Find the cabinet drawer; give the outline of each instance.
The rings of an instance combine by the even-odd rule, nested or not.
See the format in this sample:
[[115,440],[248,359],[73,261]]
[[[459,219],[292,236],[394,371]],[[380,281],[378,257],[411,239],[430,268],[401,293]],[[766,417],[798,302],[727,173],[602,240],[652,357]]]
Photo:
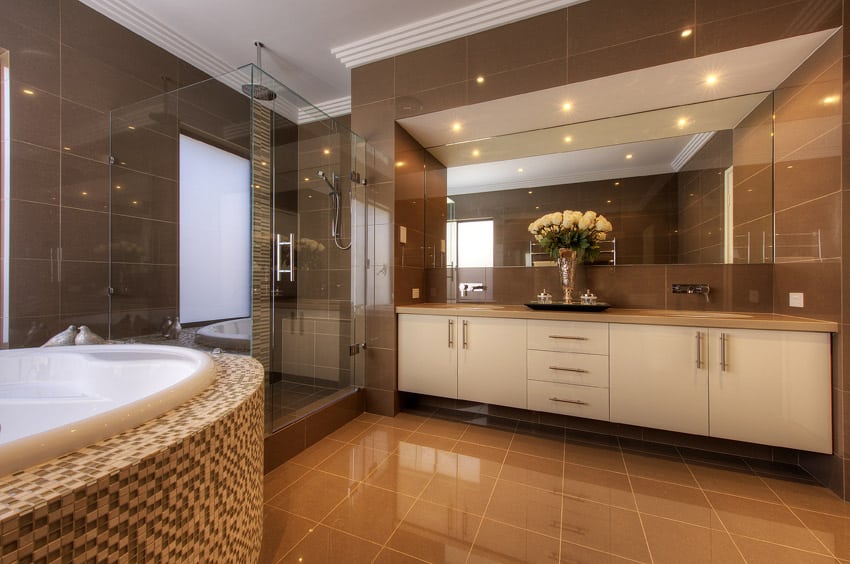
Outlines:
[[529,380],[534,380],[565,383],[607,388],[609,380],[609,368],[607,356],[591,354],[529,350],[527,358],[527,376]]
[[528,325],[528,349],[568,352],[578,352],[608,355],[608,323],[557,321],[549,321],[529,320]]
[[609,421],[609,394],[607,388],[601,388],[530,380],[528,384],[528,409]]

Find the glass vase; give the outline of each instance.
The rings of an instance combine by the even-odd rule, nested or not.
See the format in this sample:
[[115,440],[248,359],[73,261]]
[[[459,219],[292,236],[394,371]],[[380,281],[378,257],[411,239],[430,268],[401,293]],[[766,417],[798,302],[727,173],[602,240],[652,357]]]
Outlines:
[[557,264],[560,282],[563,291],[564,299],[564,303],[573,303],[573,289],[575,278],[575,271],[577,266],[576,251],[566,248],[561,248],[559,251],[559,256],[557,260]]

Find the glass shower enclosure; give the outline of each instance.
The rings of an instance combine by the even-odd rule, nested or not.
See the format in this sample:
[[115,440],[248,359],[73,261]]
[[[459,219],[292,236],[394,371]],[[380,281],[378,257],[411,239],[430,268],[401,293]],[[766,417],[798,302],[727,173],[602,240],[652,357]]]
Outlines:
[[[338,397],[363,386],[363,355],[359,355],[364,338],[367,227],[366,164],[376,153],[342,123],[326,115],[253,64],[230,73],[168,92],[113,111],[110,117],[110,339],[180,345],[228,353],[250,354],[264,365],[266,376],[266,431],[268,435]],[[182,329],[176,339],[163,336],[179,317]],[[169,88],[167,77],[163,77],[164,91]]]

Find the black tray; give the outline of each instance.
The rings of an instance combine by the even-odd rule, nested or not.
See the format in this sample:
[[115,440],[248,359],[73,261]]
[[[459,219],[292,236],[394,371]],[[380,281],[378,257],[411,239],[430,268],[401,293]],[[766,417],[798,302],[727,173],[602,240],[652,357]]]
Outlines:
[[568,303],[560,302],[546,303],[534,302],[524,304],[528,307],[534,310],[567,311],[575,311],[596,312],[603,311],[612,306],[610,304],[599,302],[595,304]]

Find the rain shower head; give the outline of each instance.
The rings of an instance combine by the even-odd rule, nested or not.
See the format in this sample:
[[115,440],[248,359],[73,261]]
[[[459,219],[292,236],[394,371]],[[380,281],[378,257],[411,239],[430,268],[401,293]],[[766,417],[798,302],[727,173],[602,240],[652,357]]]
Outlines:
[[[246,95],[254,99],[264,101],[271,101],[276,99],[277,95],[273,90],[261,84],[243,84],[241,88]],[[262,70],[261,61],[261,51],[264,45],[261,41],[255,41],[254,44],[257,50],[257,68]]]

